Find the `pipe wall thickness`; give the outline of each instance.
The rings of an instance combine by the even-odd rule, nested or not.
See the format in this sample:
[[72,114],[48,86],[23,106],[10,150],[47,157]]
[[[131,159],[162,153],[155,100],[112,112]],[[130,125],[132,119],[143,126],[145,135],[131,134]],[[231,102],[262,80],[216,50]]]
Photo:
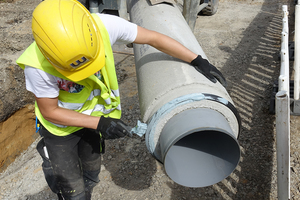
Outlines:
[[[150,46],[135,44],[134,51],[138,84],[138,88],[142,121],[148,123],[148,128],[146,132],[146,144],[149,151],[155,158],[164,164],[168,176],[179,184],[190,187],[204,187],[221,181],[229,175],[236,167],[240,158],[240,150],[237,140],[240,129],[240,118],[227,91],[219,82],[213,83],[198,72],[189,64],[167,55]],[[178,8],[174,5],[163,3],[152,6],[148,0],[129,0],[127,4],[131,21],[145,28],[162,33],[171,37],[202,57],[207,58],[205,54]]]

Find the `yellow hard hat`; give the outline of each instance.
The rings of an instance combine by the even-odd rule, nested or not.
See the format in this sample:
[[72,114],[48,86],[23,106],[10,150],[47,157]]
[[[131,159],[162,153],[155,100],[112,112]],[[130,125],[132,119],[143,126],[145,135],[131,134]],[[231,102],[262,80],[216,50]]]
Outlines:
[[105,64],[105,54],[104,47],[101,35],[96,23],[88,10],[76,0],[45,0],[38,5],[33,12],[32,23],[32,32],[37,45],[43,54],[56,70],[66,77],[76,82],[86,78],[100,70]]

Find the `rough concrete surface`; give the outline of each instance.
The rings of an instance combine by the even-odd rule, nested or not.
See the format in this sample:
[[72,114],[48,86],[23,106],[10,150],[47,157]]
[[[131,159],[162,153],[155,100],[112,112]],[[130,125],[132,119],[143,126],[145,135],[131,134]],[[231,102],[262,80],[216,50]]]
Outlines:
[[[220,0],[218,12],[212,16],[198,16],[194,32],[196,37],[210,61],[222,72],[227,79],[228,85],[227,89],[241,115],[242,121],[242,129],[239,139],[242,152],[241,160],[238,166],[230,176],[221,182],[205,188],[189,188],[181,186],[175,183],[165,174],[163,166],[152,157],[147,151],[144,139],[137,136],[107,142],[106,152],[103,156],[102,167],[100,178],[101,182],[94,188],[92,199],[115,200],[178,200],[219,199],[234,200],[249,199],[254,200],[277,199],[277,174],[275,116],[269,113],[269,108],[274,82],[278,77],[280,65],[279,55],[282,25],[282,5],[288,5],[290,13],[290,40],[293,40],[293,18],[294,0]],[[33,109],[32,108],[33,99],[31,94],[25,91],[23,73],[15,63],[16,59],[33,40],[30,30],[31,13],[40,0],[24,0],[6,1],[0,0],[0,85],[1,97],[0,106],[1,110],[0,121],[0,142],[19,131],[28,135],[29,140],[34,142],[24,151],[8,167],[4,166],[0,175],[0,200],[13,200],[56,199],[55,195],[48,188],[44,178],[41,166],[41,159],[34,148],[39,138],[35,140]],[[124,54],[115,49],[116,66],[120,85],[123,111],[122,119],[134,127],[140,116],[134,62],[134,57],[129,49]],[[300,179],[299,116],[291,116],[291,199],[300,199]],[[26,140],[16,134],[9,144],[19,140]],[[22,151],[18,146],[9,148],[0,146],[1,150],[15,148],[16,153]],[[26,104],[25,111],[16,112]],[[14,120],[7,118],[17,112]],[[24,116],[22,123],[18,116]],[[26,129],[25,123],[29,124],[30,128]]]

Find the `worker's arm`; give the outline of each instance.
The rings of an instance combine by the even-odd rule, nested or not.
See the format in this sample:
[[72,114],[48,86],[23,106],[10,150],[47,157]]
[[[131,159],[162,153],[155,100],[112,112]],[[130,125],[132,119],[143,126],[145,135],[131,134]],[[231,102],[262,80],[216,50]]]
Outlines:
[[58,106],[58,98],[39,98],[35,97],[36,101],[40,111],[42,115],[46,120],[56,124],[67,126],[83,127],[88,128],[96,129],[99,121],[101,117],[96,117],[83,114],[68,109],[62,108]]
[[37,98],[36,96],[36,101],[40,111],[42,115],[46,120],[56,124],[62,125],[69,126],[81,127],[94,129],[99,131],[105,139],[113,139],[123,137],[130,134],[130,129],[122,120],[102,117],[98,117],[87,115],[71,110],[59,107],[58,104],[58,98]]
[[215,84],[218,80],[225,88],[227,84],[221,72],[215,67],[208,62],[208,60],[202,58],[202,56],[194,53],[184,46],[175,40],[163,34],[143,28],[138,25],[137,32],[137,36],[134,43],[141,44],[148,44],[163,52],[176,58],[180,59],[189,63],[195,67],[195,69],[201,73],[207,78]]
[[167,36],[154,31],[149,30],[138,26],[137,32],[137,36],[134,42],[134,43],[141,44],[148,44],[163,52],[176,58],[180,59],[189,63],[195,59],[198,55],[194,53],[181,44],[175,40]]

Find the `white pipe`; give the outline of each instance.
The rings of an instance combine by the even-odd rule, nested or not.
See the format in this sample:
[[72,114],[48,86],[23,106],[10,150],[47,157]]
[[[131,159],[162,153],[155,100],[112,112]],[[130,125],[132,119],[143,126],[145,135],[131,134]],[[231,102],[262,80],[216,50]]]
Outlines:
[[300,19],[300,5],[296,5],[295,10],[295,43],[294,48],[295,46],[294,53],[294,98],[295,100],[299,100],[299,95],[300,73],[300,61],[299,63],[300,53],[299,49],[300,45],[300,23],[299,25]]
[[281,53],[281,64],[279,80],[279,91],[289,91],[289,60],[288,41],[288,15],[287,6],[285,5],[282,6],[283,14],[283,21],[282,19],[283,25],[282,34]]
[[276,134],[277,156],[277,174],[278,196],[278,200],[285,200],[290,199],[290,119],[289,98],[289,94],[285,91],[279,91],[276,95]]

